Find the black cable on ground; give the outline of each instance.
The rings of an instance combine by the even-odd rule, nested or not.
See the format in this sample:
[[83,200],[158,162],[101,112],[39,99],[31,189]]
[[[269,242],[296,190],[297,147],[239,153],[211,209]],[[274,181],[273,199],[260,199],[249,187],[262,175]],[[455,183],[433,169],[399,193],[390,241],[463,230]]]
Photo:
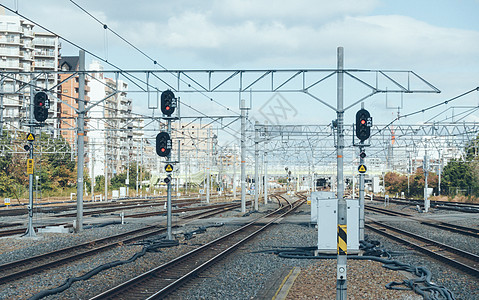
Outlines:
[[120,225],[123,223],[120,221],[110,221],[112,222],[108,222],[99,224],[84,226],[83,229],[99,228],[111,225]]
[[224,225],[224,223],[217,223],[210,225],[202,226],[197,229],[183,234],[185,239],[185,240],[189,240],[193,238],[196,234],[200,234],[206,232],[207,227],[208,228],[215,227],[220,227]]
[[169,247],[176,246],[179,244],[177,240],[165,240],[163,236],[163,239],[152,240],[148,245],[144,245],[141,251],[136,253],[131,257],[127,260],[119,260],[104,264],[95,268],[92,270],[81,276],[72,278],[68,278],[62,285],[52,289],[42,291],[32,296],[27,300],[35,300],[62,292],[67,289],[75,282],[88,279],[102,271],[121,265],[133,262],[134,261],[148,252],[157,252],[159,248]]
[[[367,241],[360,241],[360,249],[365,251],[363,256],[353,255],[348,255],[346,259],[359,260],[368,260],[381,262],[385,268],[392,270],[403,270],[411,273],[418,277],[414,279],[406,279],[401,282],[391,282],[385,285],[386,289],[403,290],[412,290],[427,300],[438,300],[440,299],[455,300],[454,294],[444,286],[437,285],[431,282],[432,276],[431,272],[426,267],[418,267],[392,259],[393,253],[381,248],[376,248],[381,244],[377,241]],[[294,248],[290,250],[267,250],[262,253],[274,253],[283,258],[306,259],[336,259],[338,255],[321,255],[315,256],[313,252],[317,247],[304,247],[302,248]]]

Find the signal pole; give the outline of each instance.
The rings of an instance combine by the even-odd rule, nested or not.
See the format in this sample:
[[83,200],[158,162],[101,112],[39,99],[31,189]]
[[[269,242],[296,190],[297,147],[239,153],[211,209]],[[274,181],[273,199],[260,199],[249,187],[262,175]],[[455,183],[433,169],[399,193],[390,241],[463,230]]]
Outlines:
[[[171,189],[171,178],[168,176],[169,179],[167,183],[167,237],[168,241],[173,239],[172,234],[172,210]],[[167,120],[168,123],[167,128],[167,132],[171,137],[171,118]],[[167,156],[167,161],[170,162],[171,160],[171,151]]]
[[[359,176],[360,181],[359,184],[359,241],[364,240],[364,212],[365,190],[365,174],[361,172]],[[360,150],[360,165],[364,165],[365,163],[364,157],[365,157],[364,147],[364,143],[362,140],[359,148]]]
[[[28,217],[28,225],[27,230],[24,236],[29,237],[35,237],[36,235],[33,226],[33,162],[34,162],[33,157],[33,142],[29,143],[29,147],[30,145],[29,154],[29,161],[28,165],[31,163],[32,167],[31,171],[27,165],[27,173],[29,173],[29,194]],[[30,120],[29,124],[30,128],[30,136],[34,134],[34,123],[33,119],[34,113],[34,106],[33,102],[34,96],[34,85],[30,85]],[[31,79],[33,82],[33,75],[31,75]]]
[[163,114],[163,119],[167,119],[167,132],[161,132],[157,135],[156,140],[156,150],[157,154],[161,157],[166,157],[166,163],[165,170],[168,174],[164,181],[167,185],[167,239],[171,240],[173,239],[172,232],[172,212],[171,189],[171,173],[173,169],[171,158],[172,143],[171,138],[171,124],[173,117],[171,117],[177,105],[177,100],[174,94],[171,90],[167,90],[161,93],[161,110]]

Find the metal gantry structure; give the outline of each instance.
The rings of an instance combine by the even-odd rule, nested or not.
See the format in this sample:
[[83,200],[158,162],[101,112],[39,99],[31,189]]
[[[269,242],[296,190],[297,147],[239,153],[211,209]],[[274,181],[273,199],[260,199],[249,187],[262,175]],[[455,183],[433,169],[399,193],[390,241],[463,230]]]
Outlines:
[[[440,93],[438,89],[414,72],[405,70],[385,70],[345,69],[343,63],[343,47],[338,47],[337,69],[289,69],[285,70],[273,69],[239,70],[135,70],[91,71],[81,68],[77,71],[35,72],[0,72],[0,83],[12,82],[14,87],[13,91],[6,92],[2,89],[2,102],[4,93],[17,92],[27,86],[34,86],[33,81],[24,82],[25,74],[34,78],[45,76],[58,76],[58,74],[69,74],[68,79],[77,76],[82,78],[96,72],[109,73],[117,80],[121,77],[137,89],[131,89],[127,93],[146,93],[148,108],[158,109],[158,96],[162,91],[170,90],[178,94],[187,93],[194,93],[220,105],[211,95],[215,93],[233,93],[238,96],[238,107],[242,113],[237,115],[241,120],[241,172],[242,210],[244,210],[245,195],[246,131],[246,113],[248,109],[244,103],[246,93],[298,93],[315,100],[335,112],[337,116],[333,126],[318,127],[320,133],[315,144],[312,136],[307,136],[305,142],[312,155],[306,157],[314,164],[320,164],[314,158],[319,149],[329,149],[336,152],[338,208],[338,228],[346,228],[347,222],[345,213],[343,168],[345,147],[352,147],[346,139],[349,133],[344,121],[344,113],[374,95],[381,93]],[[84,119],[90,109],[119,92],[114,91],[104,99],[97,100],[86,107],[80,106],[74,109],[77,114],[78,158],[83,157]],[[346,254],[341,252],[338,256],[337,281],[338,299],[346,299]],[[430,131],[418,136],[425,126],[410,126],[405,132],[398,135],[398,126],[394,127],[395,141],[400,141],[399,136],[417,135],[416,144],[421,144],[425,134],[438,135],[437,125],[431,127]],[[344,97],[344,83],[345,77],[361,89],[363,95],[345,104]],[[374,132],[382,132],[384,137],[394,131],[386,125],[385,128],[374,127],[371,143],[378,143]],[[271,127],[268,134],[273,134],[278,130],[277,137],[289,136],[287,127],[275,128]],[[54,86],[41,88],[47,92],[56,94],[61,82]],[[81,204],[83,190],[78,188],[78,212],[82,210]],[[82,168],[78,168],[78,184],[83,182]],[[335,90],[330,90],[330,84],[336,79]],[[3,103],[1,103],[0,119],[3,120]],[[80,96],[79,103],[85,103],[84,94]],[[318,146],[318,143],[331,143],[326,146]],[[454,125],[453,133],[461,125]],[[77,219],[77,226],[81,226],[81,219]],[[266,149],[269,154],[273,153],[273,149]],[[472,131],[476,130],[475,123]]]

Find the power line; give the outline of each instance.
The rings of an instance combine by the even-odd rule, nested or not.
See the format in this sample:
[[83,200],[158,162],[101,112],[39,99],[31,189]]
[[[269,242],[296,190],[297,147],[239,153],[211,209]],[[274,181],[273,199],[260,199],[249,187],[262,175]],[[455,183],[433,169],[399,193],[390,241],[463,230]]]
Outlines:
[[408,117],[416,114],[423,113],[432,109],[438,107],[442,105],[446,105],[449,103],[469,94],[476,91],[479,91],[479,87],[475,87],[477,88],[472,89],[457,96],[451,98],[440,103],[431,106],[426,108],[421,109],[417,111],[407,114],[396,117],[393,121],[386,125],[380,130],[372,135],[373,136],[378,134],[383,130],[389,127],[394,123],[400,119]]
[[[101,25],[104,29],[109,31],[140,53],[148,59],[153,62],[153,64],[158,66],[169,73],[174,76],[175,74],[167,69],[166,67],[161,64],[156,60],[143,51],[118,33],[112,29],[105,23],[104,23],[92,14],[78,4],[74,0],[70,0],[70,2]],[[211,101],[219,105],[224,108],[228,111],[231,111],[239,115],[241,115],[228,107],[210,97],[203,92],[194,87],[192,87],[195,91],[200,93]],[[179,80],[186,84],[188,84],[184,79],[179,78]]]

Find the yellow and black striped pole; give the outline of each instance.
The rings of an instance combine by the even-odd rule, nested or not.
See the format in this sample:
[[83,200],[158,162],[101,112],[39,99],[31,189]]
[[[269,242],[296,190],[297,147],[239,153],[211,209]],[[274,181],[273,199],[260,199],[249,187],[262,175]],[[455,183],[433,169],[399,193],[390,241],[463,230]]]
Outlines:
[[340,255],[347,255],[347,225],[344,225],[338,224],[337,230],[338,228],[337,237],[337,254]]

